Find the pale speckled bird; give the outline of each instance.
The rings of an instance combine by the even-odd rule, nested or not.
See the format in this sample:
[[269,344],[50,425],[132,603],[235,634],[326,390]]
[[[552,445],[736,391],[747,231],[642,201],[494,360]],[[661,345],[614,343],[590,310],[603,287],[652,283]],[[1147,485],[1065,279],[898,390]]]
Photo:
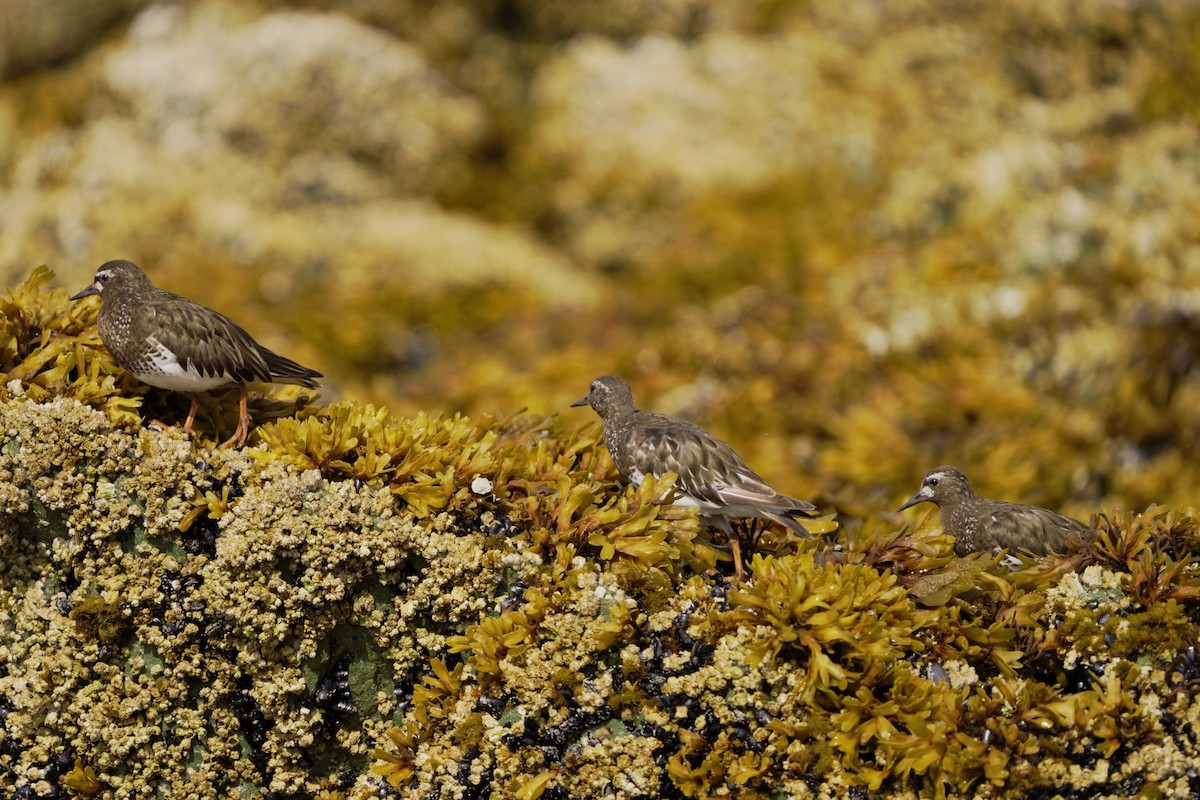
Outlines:
[[739,539],[730,523],[732,519],[759,518],[775,522],[805,536],[810,535],[796,518],[811,518],[816,508],[810,503],[781,494],[770,486],[727,444],[695,424],[675,416],[641,411],[635,406],[629,385],[620,377],[609,375],[593,380],[588,395],[571,406],[588,405],[596,411],[602,422],[604,442],[620,475],[636,487],[647,474],[657,478],[670,471],[678,476],[677,489],[682,496],[675,502],[697,506],[703,518],[726,534],[731,545],[737,581],[745,578]]
[[974,552],[1024,549],[1036,555],[1065,551],[1068,537],[1084,535],[1090,528],[1079,521],[1040,507],[983,498],[976,493],[964,473],[957,467],[946,465],[932,470],[924,477],[920,490],[898,510],[903,510],[923,502],[931,502],[939,507],[943,530],[955,538],[955,551],[960,557]]
[[296,383],[314,389],[321,374],[279,355],[256,342],[240,325],[211,309],[154,286],[142,270],[129,261],[115,260],[104,263],[95,273],[93,282],[70,299],[75,300],[100,294],[102,303],[98,318],[99,336],[117,363],[144,383],[160,388],[191,394],[191,405],[183,430],[191,434],[199,400],[197,393],[235,384],[240,389],[239,422],[233,436],[221,445],[235,444],[244,446],[249,428],[246,382]]

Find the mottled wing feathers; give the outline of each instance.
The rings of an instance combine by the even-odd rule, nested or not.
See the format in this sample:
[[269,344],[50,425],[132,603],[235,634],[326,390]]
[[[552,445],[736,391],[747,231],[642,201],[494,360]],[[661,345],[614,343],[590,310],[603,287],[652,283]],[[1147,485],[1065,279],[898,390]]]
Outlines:
[[139,321],[160,343],[174,354],[184,369],[192,368],[204,376],[225,376],[232,382],[291,382],[313,387],[319,374],[274,353],[256,342],[240,325],[217,312],[164,291],[165,298],[151,301],[137,307],[136,313],[143,318]]
[[697,500],[717,507],[750,506],[788,516],[805,516],[816,508],[808,503],[780,494],[742,460],[733,449],[698,426],[677,417],[641,412],[628,430],[624,458],[629,463],[616,465],[625,473],[625,467],[642,474],[660,475],[668,471],[678,474],[678,487]]
[[993,501],[984,522],[982,539],[994,540],[978,542],[983,549],[1006,547],[1010,549],[1025,549],[1037,555],[1044,555],[1054,552],[1063,552],[1066,548],[1066,540],[1073,534],[1078,536],[1087,532],[1088,528],[1084,523],[1043,508],[1007,502]]

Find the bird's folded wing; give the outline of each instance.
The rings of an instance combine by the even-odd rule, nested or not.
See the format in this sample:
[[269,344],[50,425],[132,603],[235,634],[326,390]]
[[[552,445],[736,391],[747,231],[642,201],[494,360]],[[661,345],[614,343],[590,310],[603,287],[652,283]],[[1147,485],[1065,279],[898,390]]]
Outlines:
[[182,367],[193,369],[206,376],[225,376],[236,382],[267,381],[271,379],[270,370],[259,351],[259,347],[249,334],[236,323],[211,309],[185,301],[166,303],[149,303],[140,308],[139,313],[146,315],[146,322],[160,343],[174,353]]
[[642,427],[629,448],[629,454],[634,466],[644,474],[661,475],[668,471],[678,474],[677,484],[680,489],[698,500],[718,506],[767,504],[782,509],[804,510],[808,504],[780,495],[743,461],[731,447],[697,426],[673,419],[670,424],[655,424]]
[[992,510],[989,528],[996,532],[1004,531],[1010,545],[1027,549],[1036,554],[1064,551],[1068,536],[1085,532],[1088,527],[1079,521],[1046,509],[1015,504],[1001,504]]

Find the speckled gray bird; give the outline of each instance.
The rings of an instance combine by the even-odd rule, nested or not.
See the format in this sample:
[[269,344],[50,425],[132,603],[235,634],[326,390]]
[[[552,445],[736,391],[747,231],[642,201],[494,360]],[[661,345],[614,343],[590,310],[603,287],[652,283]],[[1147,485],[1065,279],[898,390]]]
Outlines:
[[675,416],[641,411],[635,406],[630,387],[622,378],[610,375],[593,380],[588,395],[571,406],[591,406],[602,420],[604,442],[620,475],[636,487],[647,474],[657,478],[668,472],[677,474],[678,503],[696,505],[703,518],[727,535],[733,552],[736,580],[744,578],[739,539],[730,520],[742,518],[758,518],[773,521],[807,537],[807,531],[795,518],[811,518],[815,505],[782,494],[771,487],[727,444],[695,424]]
[[99,336],[118,364],[143,382],[155,387],[191,394],[191,406],[183,429],[190,435],[199,403],[198,393],[232,385],[239,386],[239,423],[232,437],[222,444],[244,446],[249,428],[246,382],[292,383],[314,388],[322,375],[282,356],[257,343],[240,325],[211,309],[154,286],[142,270],[130,261],[116,260],[105,262],[96,272],[92,283],[70,299],[75,300],[100,294],[102,303],[98,319]]
[[945,465],[931,471],[924,477],[920,490],[898,510],[903,510],[923,502],[931,502],[939,507],[943,530],[955,538],[955,551],[960,557],[973,552],[990,552],[1002,549],[1028,551],[1038,556],[1065,551],[1068,538],[1086,533],[1090,529],[1084,523],[1040,507],[983,498],[976,494],[965,474],[957,467]]

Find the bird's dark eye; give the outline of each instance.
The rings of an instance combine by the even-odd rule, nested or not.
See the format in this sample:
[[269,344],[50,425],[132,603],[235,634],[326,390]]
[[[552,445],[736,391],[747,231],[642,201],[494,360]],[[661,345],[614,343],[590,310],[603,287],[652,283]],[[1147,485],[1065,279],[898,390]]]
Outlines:
[[105,282],[111,278],[111,273],[104,272],[106,273],[99,273],[95,278],[101,282]]
[[933,477],[928,480],[928,484],[932,487],[937,486],[939,482],[939,478]]

